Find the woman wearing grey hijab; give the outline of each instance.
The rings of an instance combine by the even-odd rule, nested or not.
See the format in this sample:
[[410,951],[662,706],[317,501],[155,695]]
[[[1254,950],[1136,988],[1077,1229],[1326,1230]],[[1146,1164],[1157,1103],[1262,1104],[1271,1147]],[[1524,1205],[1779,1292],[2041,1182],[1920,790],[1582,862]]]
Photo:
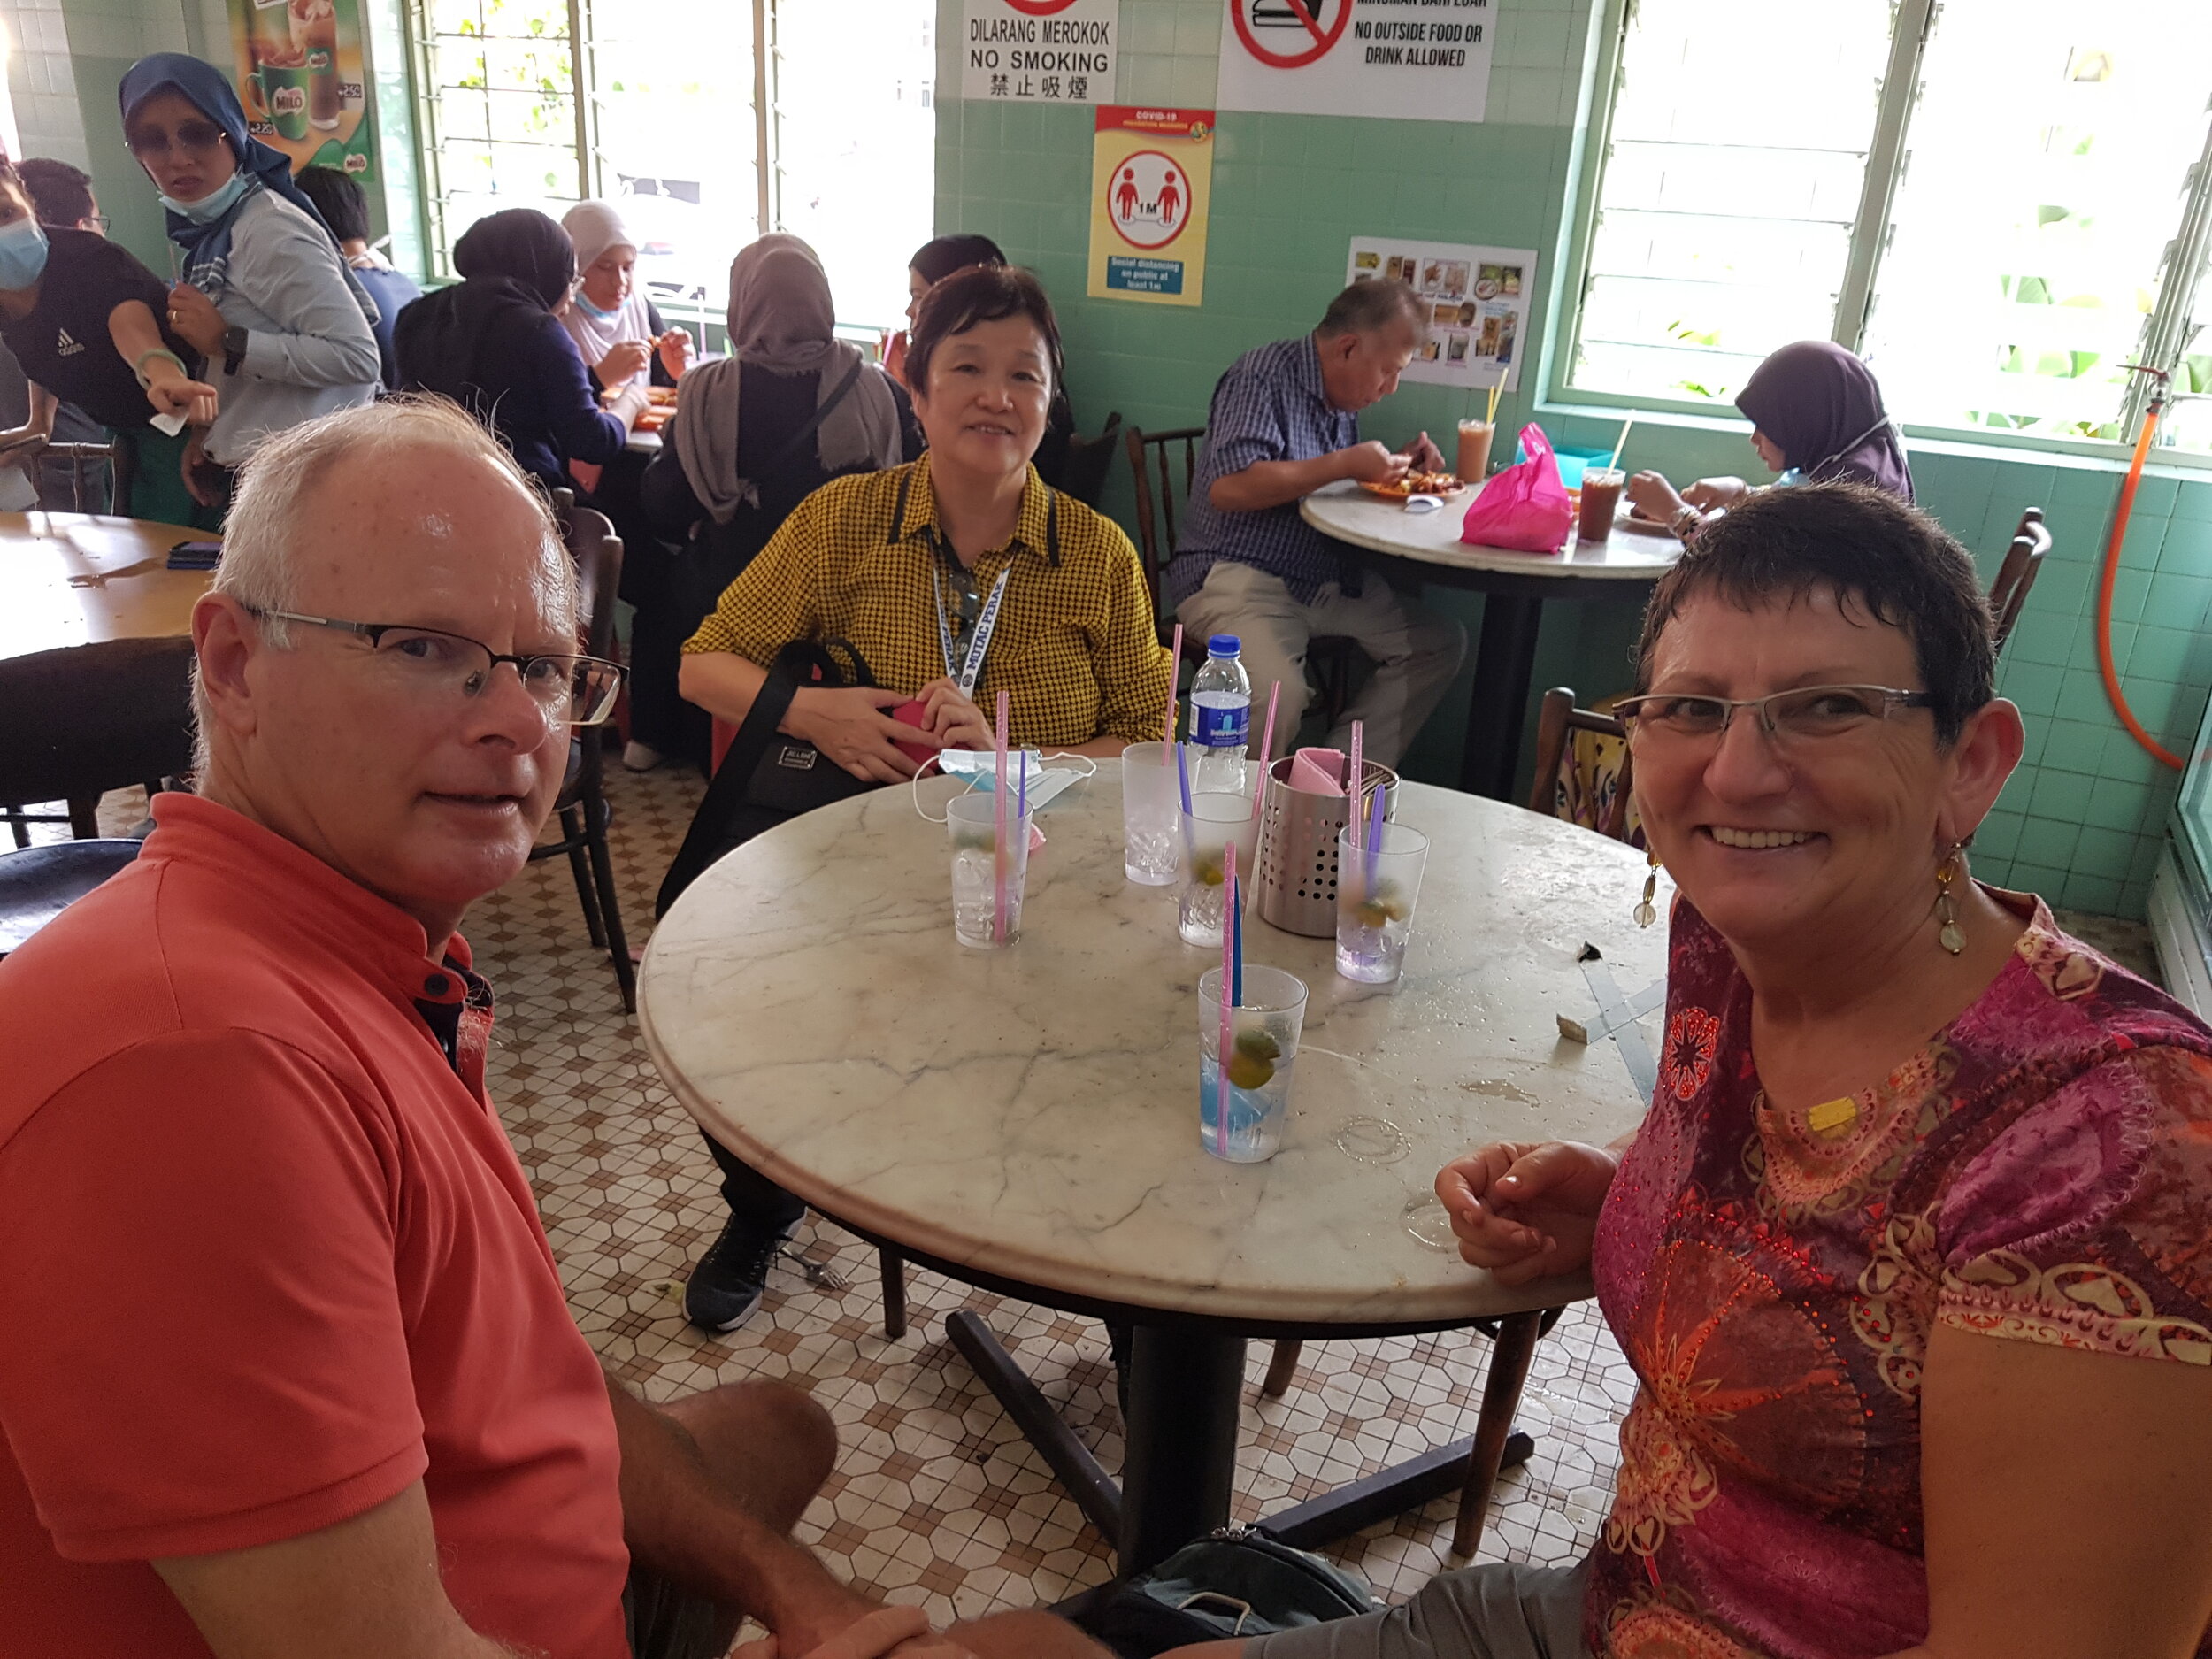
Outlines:
[[680,547],[672,601],[658,617],[640,617],[633,648],[633,728],[640,744],[705,765],[708,740],[707,717],[675,695],[680,647],[800,501],[834,476],[887,468],[919,457],[923,441],[906,394],[854,346],[833,337],[833,307],[826,277],[811,247],[795,236],[774,233],[748,246],[732,264],[727,324],[730,356],[691,369],[681,382],[678,411],[664,431],[663,451],[646,470],[641,488],[644,505],[657,532]]

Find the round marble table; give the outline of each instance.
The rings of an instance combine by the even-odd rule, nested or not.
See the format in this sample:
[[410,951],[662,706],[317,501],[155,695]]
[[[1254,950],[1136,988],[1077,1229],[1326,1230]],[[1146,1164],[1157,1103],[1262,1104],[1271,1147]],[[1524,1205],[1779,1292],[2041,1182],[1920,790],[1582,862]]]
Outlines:
[[1527,706],[1542,603],[1546,598],[1617,598],[1639,603],[1682,552],[1681,541],[1664,530],[1629,528],[1624,520],[1601,543],[1571,540],[1559,553],[1538,554],[1465,544],[1458,539],[1471,496],[1463,496],[1433,512],[1409,513],[1400,503],[1374,497],[1348,481],[1327,487],[1302,501],[1301,517],[1327,534],[1369,555],[1368,562],[1405,583],[1433,582],[1482,591],[1486,596],[1463,753],[1461,787],[1501,800],[1510,797]]
[[124,640],[180,637],[188,634],[193,605],[213,580],[211,572],[172,571],[165,561],[178,541],[209,539],[208,533],[181,526],[107,516],[32,512],[0,514],[0,660],[50,650]]
[[[1643,1104],[1615,1047],[1563,1041],[1556,1016],[1594,1022],[1597,1008],[1578,954],[1593,943],[1630,992],[1664,976],[1664,930],[1632,925],[1644,864],[1628,847],[1518,808],[1417,784],[1405,785],[1397,818],[1429,834],[1433,848],[1402,980],[1379,988],[1336,978],[1332,944],[1247,921],[1247,958],[1297,972],[1310,995],[1283,1151],[1265,1164],[1230,1165],[1200,1149],[1195,981],[1217,956],[1176,938],[1173,892],[1124,879],[1118,762],[1106,762],[1040,817],[1048,844],[1033,858],[1020,941],[1003,952],[963,949],[952,937],[946,831],[918,816],[911,790],[885,789],[808,814],[750,841],[703,874],[657,929],[640,973],[640,1024],[659,1071],[703,1125],[749,1163],[842,1224],[969,1281],[1135,1323],[1123,1565],[1156,1558],[1225,1517],[1245,1335],[1348,1335],[1460,1326],[1484,1317],[1529,1315],[1588,1294],[1580,1279],[1506,1289],[1408,1229],[1439,1165],[1486,1140],[1551,1136],[1608,1141],[1640,1120]],[[932,781],[918,792],[935,811],[956,786]],[[1154,1396],[1169,1422],[1145,1422]]]

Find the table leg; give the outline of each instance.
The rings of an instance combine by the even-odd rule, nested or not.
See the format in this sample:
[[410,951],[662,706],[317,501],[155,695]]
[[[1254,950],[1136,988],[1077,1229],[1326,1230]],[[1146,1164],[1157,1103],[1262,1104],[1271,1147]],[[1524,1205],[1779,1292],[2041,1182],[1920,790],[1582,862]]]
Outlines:
[[1125,1576],[1149,1569],[1185,1545],[1227,1524],[1234,1474],[1246,1344],[1243,1338],[1212,1334],[1180,1327],[1139,1325],[1133,1334],[1118,1570]]
[[1507,1317],[1500,1321],[1453,1540],[1452,1554],[1463,1559],[1472,1557],[1478,1547],[1515,1411],[1517,1407],[1544,1318],[1542,1310]]
[[1486,594],[1463,746],[1461,787],[1468,793],[1510,800],[1532,675],[1542,605],[1541,599]]
[[979,1317],[966,1309],[948,1315],[945,1329],[950,1340],[963,1354],[1095,1527],[1108,1539],[1118,1539],[1123,1532],[1125,1506],[1118,1488],[1025,1372],[1017,1365]]

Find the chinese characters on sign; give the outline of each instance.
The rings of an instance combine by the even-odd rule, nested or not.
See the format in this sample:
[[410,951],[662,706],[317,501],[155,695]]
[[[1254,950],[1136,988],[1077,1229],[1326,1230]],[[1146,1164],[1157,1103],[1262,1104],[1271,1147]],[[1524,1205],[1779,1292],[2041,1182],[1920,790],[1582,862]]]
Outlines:
[[1079,104],[1110,102],[1114,95],[1118,0],[964,0],[961,91],[964,99]]

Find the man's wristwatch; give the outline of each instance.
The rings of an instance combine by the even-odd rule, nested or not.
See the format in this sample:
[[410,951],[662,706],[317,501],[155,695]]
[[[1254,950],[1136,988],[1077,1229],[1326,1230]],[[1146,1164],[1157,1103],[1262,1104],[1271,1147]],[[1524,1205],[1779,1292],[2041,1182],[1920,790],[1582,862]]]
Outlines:
[[227,375],[234,375],[242,365],[248,349],[249,331],[242,326],[231,326],[226,329],[222,338],[222,346],[224,356],[224,371]]

